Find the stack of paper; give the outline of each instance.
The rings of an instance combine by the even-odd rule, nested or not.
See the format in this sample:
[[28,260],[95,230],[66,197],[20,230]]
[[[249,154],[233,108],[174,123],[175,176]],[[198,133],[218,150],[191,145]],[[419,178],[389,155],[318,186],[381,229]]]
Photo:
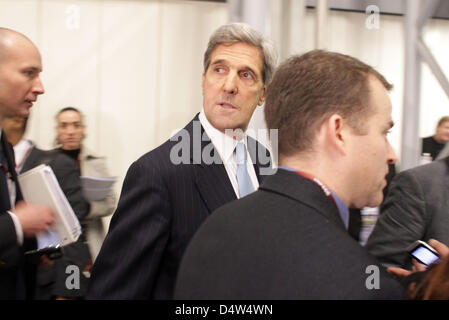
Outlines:
[[47,165],[40,165],[18,176],[19,182],[24,200],[29,203],[44,205],[52,209],[55,214],[55,223],[52,229],[42,234],[37,236],[38,245],[38,249],[62,246],[75,242],[81,234],[81,226],[72,208],[60,187],[58,182],[51,168]]
[[83,192],[83,194],[88,201],[99,201],[105,199],[110,192],[113,184],[117,181],[117,177],[101,177],[81,176],[81,181]]

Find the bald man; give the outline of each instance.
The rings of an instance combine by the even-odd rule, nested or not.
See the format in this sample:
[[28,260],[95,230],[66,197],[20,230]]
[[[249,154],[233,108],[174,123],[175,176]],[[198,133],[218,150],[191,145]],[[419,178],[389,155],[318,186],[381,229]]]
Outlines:
[[26,262],[24,252],[34,249],[36,245],[35,236],[40,233],[49,229],[55,219],[53,213],[49,208],[23,202],[15,170],[14,154],[12,147],[8,142],[1,126],[5,118],[11,116],[20,116],[25,117],[29,115],[29,110],[39,95],[45,92],[39,76],[42,69],[41,56],[35,45],[25,36],[15,31],[0,27],[0,169],[0,299],[19,299],[32,298],[33,292],[35,271],[32,265]]

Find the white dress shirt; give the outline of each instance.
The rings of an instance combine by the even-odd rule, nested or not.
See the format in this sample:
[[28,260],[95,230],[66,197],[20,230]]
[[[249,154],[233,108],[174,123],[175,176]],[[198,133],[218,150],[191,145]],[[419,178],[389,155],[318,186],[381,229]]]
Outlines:
[[15,156],[16,166],[16,171],[17,173],[21,172],[22,169],[25,161],[31,151],[32,150],[33,146],[32,142],[26,139],[22,139],[13,147]]
[[[204,110],[203,108],[199,115],[200,122],[215,148],[218,152],[223,163],[234,190],[238,199],[240,197],[236,173],[237,175],[237,167],[235,151],[236,146],[239,141],[230,136],[223,133],[212,126],[205,116]],[[245,143],[247,155],[247,165],[248,173],[255,191],[259,188],[259,184],[253,164],[248,149],[246,133],[242,140]]]

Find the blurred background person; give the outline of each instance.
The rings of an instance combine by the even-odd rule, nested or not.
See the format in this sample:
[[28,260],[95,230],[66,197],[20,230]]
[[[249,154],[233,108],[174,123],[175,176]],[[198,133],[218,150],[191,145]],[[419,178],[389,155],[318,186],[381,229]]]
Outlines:
[[380,209],[381,214],[367,242],[366,249],[384,265],[408,269],[412,267],[410,261],[407,248],[418,239],[426,242],[430,239],[435,239],[449,246],[449,221],[448,217],[449,205],[449,157],[426,164],[399,172],[393,179],[387,195]]
[[432,160],[436,159],[449,140],[449,116],[443,116],[438,122],[434,135],[428,137],[422,138],[422,154],[427,153],[431,154]]
[[[3,129],[14,149],[16,165],[16,172],[19,174],[27,171],[41,164],[49,165],[52,169],[60,186],[71,206],[81,225],[89,212],[90,205],[83,197],[80,180],[80,174],[79,169],[73,160],[65,154],[54,151],[45,151],[37,148],[32,141],[24,138],[28,122],[28,118],[15,116],[5,118],[3,122]],[[80,274],[80,288],[77,290],[69,290],[65,285],[67,277],[66,270],[67,266],[72,265],[76,265],[81,270],[90,269],[92,262],[88,248],[86,244],[85,229],[77,242],[63,247],[62,252],[62,256],[48,255],[41,255],[37,270],[36,285],[34,299],[41,300],[83,298],[87,289],[88,278],[84,274]]]
[[[72,107],[67,107],[62,109],[57,113],[56,118],[57,123],[56,130],[57,136],[56,141],[59,146],[56,150],[67,155],[76,161],[80,170],[82,176],[97,177],[110,177],[105,158],[96,155],[83,144],[83,141],[86,136],[85,130],[84,117],[79,109]],[[112,189],[104,199],[96,201],[90,201],[90,210],[86,220],[85,219],[87,234],[87,241],[89,246],[93,261],[95,261],[104,239],[105,235],[105,227],[101,218],[112,214],[115,208],[116,195]]]

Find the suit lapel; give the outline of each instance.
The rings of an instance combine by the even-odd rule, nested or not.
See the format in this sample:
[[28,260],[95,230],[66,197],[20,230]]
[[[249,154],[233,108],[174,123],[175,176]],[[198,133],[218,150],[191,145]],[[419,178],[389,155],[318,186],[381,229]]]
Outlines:
[[16,190],[16,202],[23,199],[17,177],[17,174],[15,170],[15,162],[14,151],[11,144],[8,142],[6,136],[4,132],[2,132],[1,137],[1,141],[2,147],[4,151],[6,159],[7,160],[8,170],[11,176],[11,179],[15,182]]
[[[10,199],[8,189],[7,181],[8,177],[7,176],[3,171],[4,170],[0,170],[0,214],[10,209],[11,209]],[[0,157],[2,168],[0,169],[3,169],[3,165],[7,165],[10,166],[7,164],[6,147],[6,143],[4,143],[4,133],[0,132],[1,136],[0,147],[0,153],[1,151]]]
[[204,202],[210,213],[221,206],[229,202],[237,199],[237,197],[230,181],[225,168],[223,164],[211,164],[209,165],[195,165],[196,177],[196,186]]
[[210,155],[212,159],[220,159],[219,155],[202,127],[197,114],[196,116],[185,128],[191,138],[190,155],[190,161],[194,167],[195,175],[195,185],[210,214],[219,207],[229,202],[237,199],[231,182],[224,166],[221,162],[214,161],[211,163],[205,163],[202,156],[204,151]]
[[[221,162],[218,152],[214,147],[201,124],[197,113],[196,117],[185,127],[191,138],[190,154],[191,162],[195,166],[196,186],[204,202],[210,213],[219,207],[229,202],[237,199],[235,192],[224,165]],[[259,183],[261,183],[268,171],[261,172],[260,168],[271,168],[272,164],[269,151],[254,139],[248,136],[248,148]],[[212,164],[204,162],[202,155],[205,150],[212,159],[217,159]]]

